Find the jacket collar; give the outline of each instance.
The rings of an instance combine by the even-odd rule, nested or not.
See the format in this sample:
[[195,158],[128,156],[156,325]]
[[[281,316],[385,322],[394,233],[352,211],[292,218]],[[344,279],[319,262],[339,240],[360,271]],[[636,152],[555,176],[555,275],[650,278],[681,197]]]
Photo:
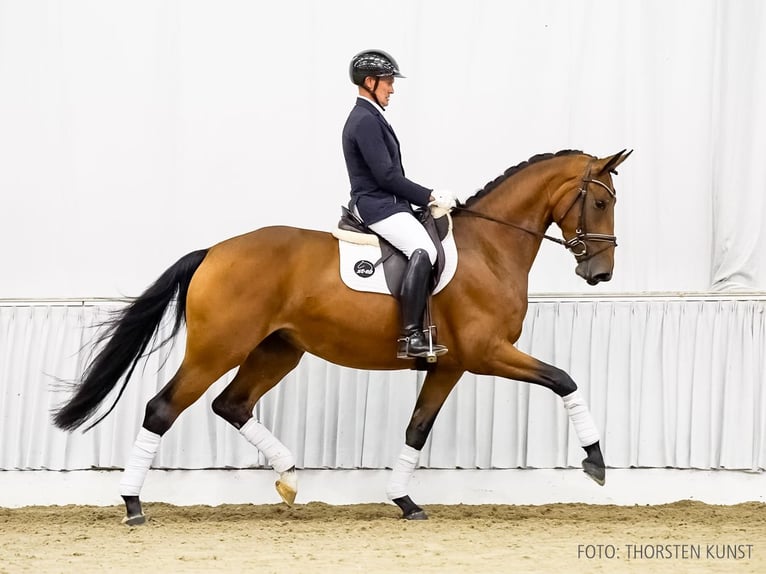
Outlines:
[[398,147],[399,145],[399,141],[392,127],[381,112],[381,108],[373,102],[362,96],[358,96],[356,105],[369,111],[376,115],[377,118],[393,137]]
[[361,102],[364,104],[366,104],[381,115],[381,117],[385,117],[383,115],[385,110],[376,103],[370,99],[364,96],[358,95],[357,98],[357,103]]

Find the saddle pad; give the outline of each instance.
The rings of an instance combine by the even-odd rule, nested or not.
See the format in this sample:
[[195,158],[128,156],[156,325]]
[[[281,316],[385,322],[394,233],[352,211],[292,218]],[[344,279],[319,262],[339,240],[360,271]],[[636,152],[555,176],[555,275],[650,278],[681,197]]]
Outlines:
[[[349,288],[358,291],[388,294],[392,294],[387,284],[382,263],[375,265],[381,258],[381,251],[380,246],[352,243],[339,239],[340,265],[340,274],[343,281]],[[445,266],[439,281],[433,292],[435,294],[442,290],[454,276],[457,268],[458,256],[453,234],[451,230],[442,242],[445,256]]]

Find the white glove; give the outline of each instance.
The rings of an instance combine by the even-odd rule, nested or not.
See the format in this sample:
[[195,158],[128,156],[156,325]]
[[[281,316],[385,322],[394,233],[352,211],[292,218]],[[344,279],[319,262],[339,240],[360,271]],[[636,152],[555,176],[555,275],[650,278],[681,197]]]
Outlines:
[[454,193],[448,190],[433,190],[430,195],[434,198],[428,205],[444,210],[448,212],[456,206],[456,201],[457,199]]

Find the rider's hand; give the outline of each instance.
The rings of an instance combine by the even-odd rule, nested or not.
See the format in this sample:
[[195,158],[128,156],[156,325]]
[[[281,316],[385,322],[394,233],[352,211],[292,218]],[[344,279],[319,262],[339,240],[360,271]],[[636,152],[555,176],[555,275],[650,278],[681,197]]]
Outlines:
[[456,207],[456,201],[457,199],[454,193],[448,190],[440,190],[432,190],[428,206],[434,206],[448,211]]

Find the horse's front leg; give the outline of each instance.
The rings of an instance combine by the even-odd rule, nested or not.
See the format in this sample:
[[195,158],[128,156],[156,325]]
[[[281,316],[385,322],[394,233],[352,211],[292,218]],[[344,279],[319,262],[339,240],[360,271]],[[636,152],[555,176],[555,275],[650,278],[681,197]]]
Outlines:
[[402,518],[412,520],[422,520],[427,519],[427,515],[423,509],[413,502],[408,493],[408,484],[416,468],[421,451],[431,430],[437,415],[447,397],[463,373],[462,371],[444,370],[440,367],[428,373],[418,397],[411,419],[407,428],[405,444],[393,468],[387,491],[388,498],[398,505],[402,511]]
[[600,446],[600,436],[586,402],[572,378],[564,371],[534,358],[520,351],[509,342],[503,342],[484,360],[479,368],[470,370],[477,373],[497,376],[537,384],[548,388],[561,397],[580,443],[587,455],[582,464],[585,473],[600,485],[605,484],[605,465]]

